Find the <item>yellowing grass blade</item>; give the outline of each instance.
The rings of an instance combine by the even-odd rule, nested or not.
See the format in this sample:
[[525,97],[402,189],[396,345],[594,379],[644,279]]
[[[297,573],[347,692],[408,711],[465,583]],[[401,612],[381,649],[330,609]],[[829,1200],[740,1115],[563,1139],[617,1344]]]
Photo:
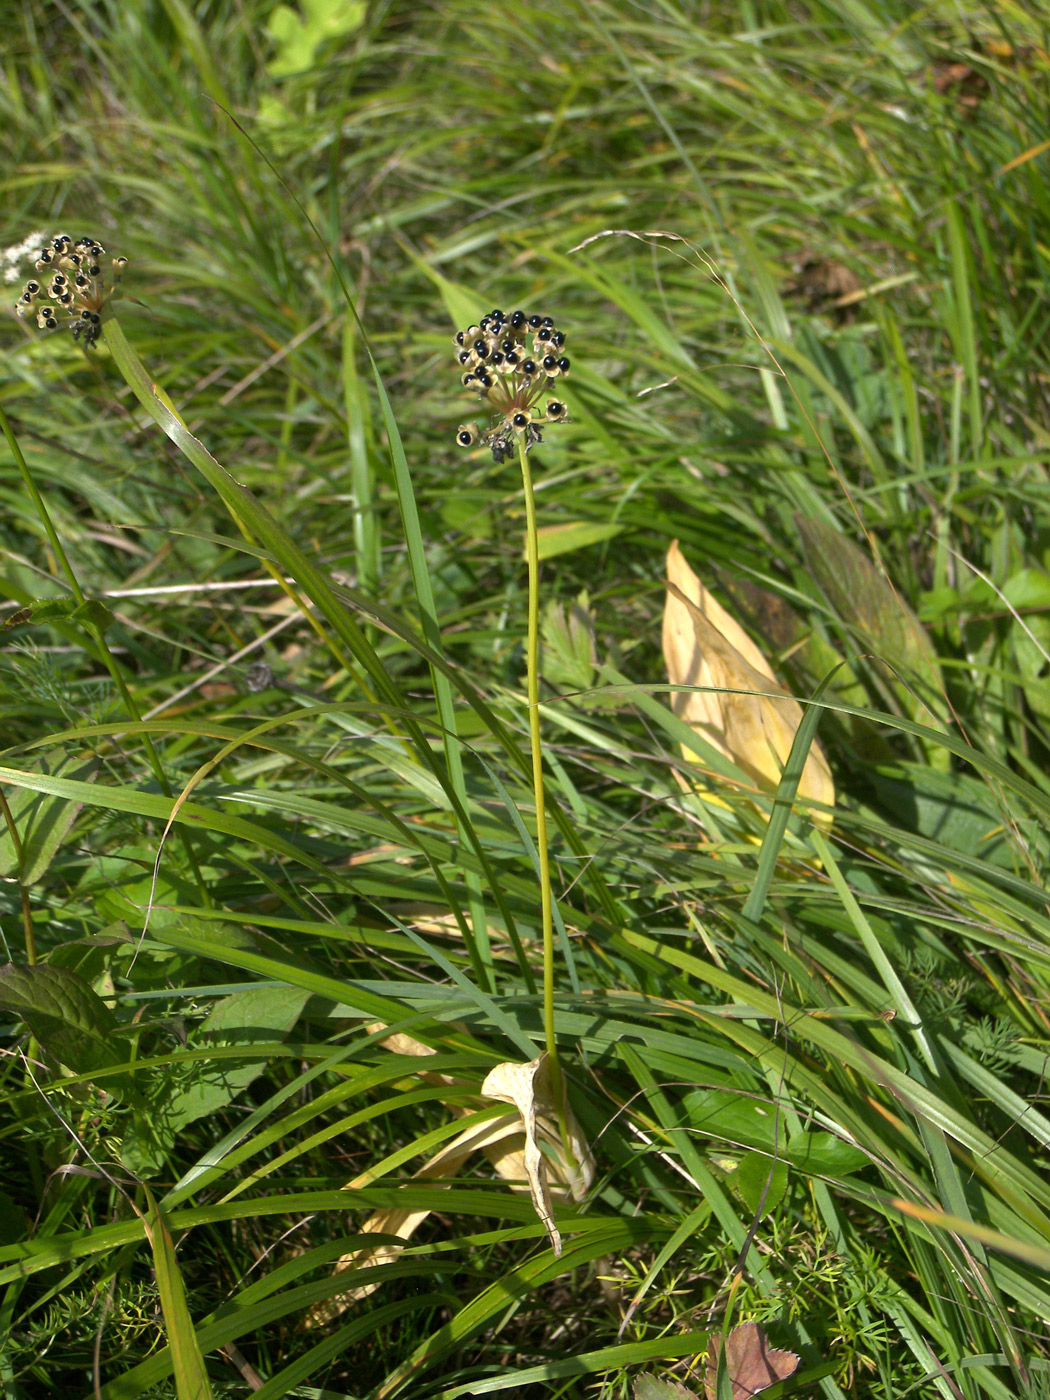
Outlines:
[[173,1372],[178,1400],[212,1400],[213,1394],[189,1310],[172,1238],[166,1222],[149,1189],[145,1188],[149,1210],[145,1220],[145,1230],[152,1249],[160,1302],[173,1366]]

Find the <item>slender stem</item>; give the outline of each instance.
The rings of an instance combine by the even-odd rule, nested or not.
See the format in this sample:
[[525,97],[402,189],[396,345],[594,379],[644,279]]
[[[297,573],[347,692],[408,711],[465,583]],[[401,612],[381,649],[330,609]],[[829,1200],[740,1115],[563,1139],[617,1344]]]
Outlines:
[[[36,509],[62,571],[78,604],[83,608],[87,601],[53,523],[45,502],[35,483],[2,405],[0,405],[0,426],[11,449],[25,486]],[[130,717],[138,725],[142,725],[141,714],[122,672],[106,640],[103,626],[84,618],[80,624],[94,642]],[[150,733],[143,731],[141,736],[148,761],[158,784],[167,797],[173,794]],[[180,826],[179,833],[205,907],[211,907],[212,901],[187,833]]]
[[568,1149],[568,1140],[564,1119],[564,1086],[557,1046],[554,1005],[554,948],[553,905],[548,848],[543,776],[539,698],[539,571],[538,540],[534,491],[523,434],[518,436],[518,450],[523,480],[526,515],[526,549],[528,568],[527,690],[540,883],[543,960],[543,1017],[545,1040],[552,1091],[559,1115],[562,1140]]
[[60,539],[54,527],[45,503],[32,478],[18,442],[14,435],[2,405],[0,405],[0,425],[14,456],[27,491],[37,511],[56,557],[78,604],[83,606],[86,600]]
[[25,868],[24,849],[15,819],[1,787],[0,789],[0,813],[6,825],[15,853],[21,897],[25,943],[28,964],[33,965],[38,961],[37,957],[32,919],[32,911],[28,888],[24,882]]

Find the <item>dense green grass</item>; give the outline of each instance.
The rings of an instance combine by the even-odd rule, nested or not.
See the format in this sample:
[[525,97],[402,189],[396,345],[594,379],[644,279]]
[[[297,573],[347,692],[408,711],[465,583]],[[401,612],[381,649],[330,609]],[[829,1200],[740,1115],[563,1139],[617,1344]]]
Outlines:
[[[1032,10],[884,4],[703,6],[573,0],[516,7],[337,3],[293,17],[263,5],[155,3],[27,6],[5,29],[1,242],[88,231],[131,261],[99,349],[3,321],[0,559],[9,626],[0,636],[0,926],[12,966],[0,975],[5,1038],[0,1136],[0,1376],[4,1397],[230,1395],[355,1397],[629,1397],[638,1370],[674,1375],[700,1393],[707,1333],[750,1317],[803,1360],[785,1394],[1004,1399],[1050,1395],[1050,1117],[1044,1111],[1050,1004],[1050,669],[1049,37]],[[572,1103],[598,1161],[590,1198],[557,1208],[565,1254],[555,1259],[531,1205],[476,1154],[449,1185],[411,1178],[444,1144],[498,1113],[478,1092],[489,1069],[542,1048],[539,897],[524,674],[524,509],[519,469],[453,443],[470,403],[456,381],[451,331],[495,304],[553,313],[569,335],[571,419],[532,454],[544,560],[543,722],[559,960],[556,1025]],[[794,760],[774,806],[670,714],[660,645],[664,554],[674,538],[803,699],[836,774],[834,827],[824,835],[792,796]],[[374,1209],[433,1208],[400,1257],[355,1276],[332,1273]],[[312,1309],[367,1280],[381,1286],[321,1325],[303,1326]],[[80,609],[26,477],[38,488],[81,592],[110,611]],[[706,796],[684,784],[683,739],[707,766]],[[421,1068],[383,1026],[434,1050]]]

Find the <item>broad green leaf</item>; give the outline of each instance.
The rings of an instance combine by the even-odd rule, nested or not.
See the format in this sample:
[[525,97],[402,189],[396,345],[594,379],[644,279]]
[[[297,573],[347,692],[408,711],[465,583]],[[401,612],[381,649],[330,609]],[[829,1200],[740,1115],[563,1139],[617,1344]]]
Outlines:
[[32,600],[4,621],[4,629],[18,625],[43,625],[55,621],[68,621],[79,606],[77,600],[70,596]]
[[224,1059],[202,1067],[198,1079],[178,1092],[164,1113],[165,1126],[172,1134],[194,1120],[211,1115],[238,1096],[265,1071],[267,1060],[264,1050],[283,1041],[297,1020],[310,994],[298,988],[277,986],[258,986],[235,993],[218,1002],[193,1038],[193,1042],[228,1046],[242,1044],[251,1057],[240,1063]]
[[870,774],[879,802],[901,826],[936,842],[950,850],[999,865],[1012,865],[1010,848],[1004,833],[1004,815],[988,785],[964,773],[937,773],[924,765],[903,762],[891,768],[874,769]]
[[635,1400],[696,1400],[695,1394],[676,1381],[659,1380],[651,1374],[643,1374],[635,1378],[633,1396]]
[[279,4],[272,10],[266,25],[266,30],[277,51],[275,56],[266,66],[273,78],[308,71],[313,64],[317,51],[326,40],[346,38],[359,28],[365,16],[366,6],[363,0],[303,0],[299,10],[285,4]]
[[79,1074],[87,1074],[121,1062],[111,1043],[117,1022],[110,1009],[82,979],[69,969],[41,964],[26,966],[10,964],[0,969],[0,1006],[23,1021],[50,1057]]
[[789,1138],[780,1149],[782,1157],[794,1166],[807,1173],[837,1177],[860,1171],[869,1165],[869,1155],[833,1133],[820,1132],[804,1132]]
[[742,1161],[730,1180],[747,1208],[754,1214],[770,1215],[782,1201],[787,1191],[789,1174],[787,1165],[783,1160],[771,1158],[758,1153],[749,1153]]
[[71,620],[80,625],[99,632],[104,632],[114,623],[115,619],[113,614],[105,604],[96,599],[87,599],[84,603],[77,607],[71,615]]
[[101,631],[107,630],[115,620],[111,611],[99,600],[89,599],[82,603],[69,596],[31,601],[6,619],[0,627],[0,632],[21,625],[43,626],[51,623],[72,622]]
[[157,1286],[171,1355],[172,1367],[178,1400],[212,1400],[213,1394],[187,1302],[185,1289],[168,1225],[148,1187],[144,1187],[149,1209],[146,1219],[146,1231],[152,1248]]
[[[6,791],[7,801],[21,844],[21,862],[6,821],[0,821],[0,876],[17,878],[24,886],[34,884],[45,873],[71,827],[82,804],[66,798],[22,789]],[[64,757],[51,767],[46,758],[39,761],[39,771],[81,781],[94,781],[100,761],[94,756],[81,761]]]
[[929,701],[941,695],[943,687],[936,655],[927,635],[912,610],[855,543],[826,522],[795,516],[808,568],[841,619],[860,634],[860,639],[895,669],[921,684],[920,698],[910,697],[909,713],[924,709],[920,701]]
[[771,1105],[757,1100],[748,1093],[717,1089],[697,1089],[689,1092],[683,1100],[683,1107],[690,1130],[709,1137],[716,1143],[729,1146],[754,1147],[772,1155],[774,1151],[779,1155],[787,1138],[784,1129]]
[[577,551],[613,538],[622,532],[627,526],[606,522],[586,521],[560,523],[542,527],[538,531],[538,556],[542,560]]

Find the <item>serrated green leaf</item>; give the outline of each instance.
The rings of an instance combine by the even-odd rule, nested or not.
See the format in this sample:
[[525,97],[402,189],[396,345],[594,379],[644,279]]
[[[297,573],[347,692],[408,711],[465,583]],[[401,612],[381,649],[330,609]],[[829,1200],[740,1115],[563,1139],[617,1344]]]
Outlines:
[[26,625],[32,622],[32,607],[22,607],[7,617],[0,626],[0,631],[7,631],[21,625]]
[[62,597],[34,600],[21,611],[30,613],[28,618],[22,619],[34,625],[42,625],[55,621],[68,621],[80,606],[75,598],[67,596]]
[[634,1400],[696,1400],[695,1394],[676,1381],[659,1380],[649,1373],[637,1376],[634,1383]]
[[542,651],[541,668],[544,677],[555,690],[584,690],[594,683],[596,660],[592,619],[587,606],[586,594],[582,594],[568,609],[553,601],[545,609],[541,624]]
[[50,1057],[78,1074],[87,1074],[120,1063],[112,1042],[116,1026],[115,1017],[108,1007],[78,975],[69,969],[42,964],[27,966],[9,964],[0,969],[0,1006],[23,1021]]

